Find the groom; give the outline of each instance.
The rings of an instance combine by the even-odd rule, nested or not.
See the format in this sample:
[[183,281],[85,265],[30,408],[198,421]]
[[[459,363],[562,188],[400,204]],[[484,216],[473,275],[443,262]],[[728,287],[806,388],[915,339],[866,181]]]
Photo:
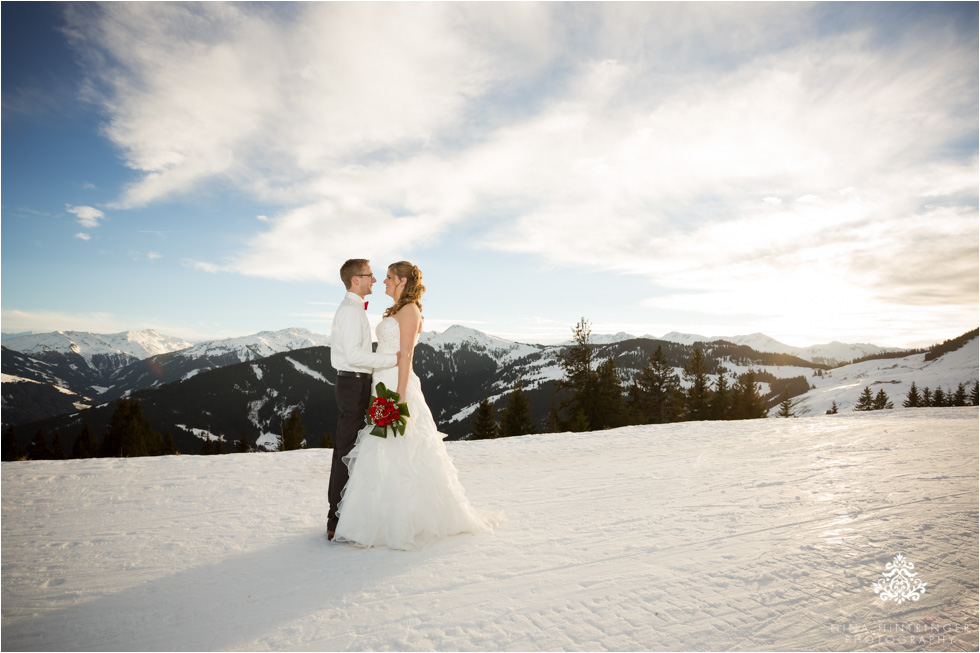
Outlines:
[[334,317],[331,334],[331,364],[336,370],[335,396],[339,411],[335,437],[329,487],[328,539],[333,540],[338,521],[337,510],[342,491],[348,480],[348,469],[342,458],[353,449],[358,431],[365,426],[367,409],[371,398],[372,370],[397,366],[398,354],[373,353],[371,333],[366,313],[368,303],[364,298],[371,293],[375,280],[368,259],[350,259],[341,266],[340,275],[347,292]]

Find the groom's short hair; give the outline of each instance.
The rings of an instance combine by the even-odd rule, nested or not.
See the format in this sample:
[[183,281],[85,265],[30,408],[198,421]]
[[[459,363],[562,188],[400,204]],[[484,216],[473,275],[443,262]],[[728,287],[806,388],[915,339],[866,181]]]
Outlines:
[[353,278],[357,274],[359,274],[361,269],[365,266],[369,264],[369,260],[365,259],[349,259],[340,267],[340,275],[346,289],[350,290]]

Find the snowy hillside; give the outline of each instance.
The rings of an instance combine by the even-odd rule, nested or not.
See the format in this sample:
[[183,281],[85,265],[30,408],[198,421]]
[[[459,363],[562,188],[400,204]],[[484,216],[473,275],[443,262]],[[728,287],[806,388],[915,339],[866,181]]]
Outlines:
[[670,332],[658,339],[681,344],[692,345],[697,342],[711,342],[723,340],[739,345],[744,345],[761,352],[789,354],[809,361],[833,365],[880,353],[899,351],[898,348],[862,343],[853,344],[834,342],[806,347],[798,347],[784,344],[762,333],[736,336],[718,336],[706,337],[701,335]]
[[9,349],[32,355],[49,351],[64,354],[78,354],[92,366],[93,357],[97,355],[113,355],[122,354],[135,359],[144,359],[154,355],[176,351],[189,347],[191,343],[180,338],[161,334],[151,329],[140,331],[129,331],[113,334],[101,334],[73,331],[59,331],[48,333],[24,335],[3,339],[3,345]]
[[231,354],[241,362],[262,358],[279,353],[317,346],[329,346],[330,342],[329,336],[317,334],[305,328],[290,328],[278,331],[265,331],[247,336],[208,341],[194,345],[180,352],[180,356],[186,358],[220,357]]
[[980,365],[980,339],[974,338],[961,348],[929,361],[925,361],[926,353],[895,359],[872,360],[845,366],[824,372],[822,376],[810,377],[810,383],[817,387],[802,396],[794,398],[793,412],[797,415],[824,414],[835,401],[840,411],[851,411],[864,388],[868,386],[875,395],[882,388],[893,403],[896,409],[900,408],[913,382],[920,391],[927,387],[933,390],[942,385],[944,392],[950,390],[955,391],[958,383],[965,383],[968,391],[978,379],[978,369]]
[[460,350],[464,348],[491,356],[501,363],[506,364],[527,356],[539,353],[543,346],[522,344],[496,337],[474,329],[458,325],[453,325],[441,333],[433,332],[423,332],[418,339],[418,343],[427,345],[438,351],[449,352]]
[[[978,645],[978,490],[977,407],[850,413],[798,419],[687,423],[448,444],[472,503],[507,518],[492,535],[460,535],[411,553],[327,543],[324,535],[330,450],[314,449],[287,453],[2,463],[2,649],[24,650],[976,650]],[[873,588],[900,554],[926,588],[917,600],[882,600]]]

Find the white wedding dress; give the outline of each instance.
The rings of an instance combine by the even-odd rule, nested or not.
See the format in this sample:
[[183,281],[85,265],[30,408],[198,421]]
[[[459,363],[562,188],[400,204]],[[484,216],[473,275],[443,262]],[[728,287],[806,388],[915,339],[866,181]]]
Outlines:
[[[350,475],[338,507],[339,520],[334,539],[366,547],[383,546],[393,549],[412,550],[421,548],[435,540],[460,533],[489,531],[496,519],[478,513],[468,502],[444,443],[422,394],[420,381],[413,370],[409,378],[406,396],[400,399],[408,404],[410,414],[404,435],[381,438],[370,434],[370,424],[359,432],[355,446],[343,460],[349,466]],[[394,317],[387,317],[377,326],[378,352],[398,352],[400,328]],[[396,391],[398,384],[398,367],[375,371],[372,381],[372,397],[376,395],[376,385],[382,381],[389,390]]]

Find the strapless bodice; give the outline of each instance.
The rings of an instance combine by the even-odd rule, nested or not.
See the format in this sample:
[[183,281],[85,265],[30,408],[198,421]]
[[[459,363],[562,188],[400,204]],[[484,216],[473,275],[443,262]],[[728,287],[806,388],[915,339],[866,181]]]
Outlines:
[[378,340],[378,345],[377,352],[382,353],[394,353],[398,351],[400,347],[400,329],[397,321],[394,317],[390,316],[383,319],[376,328],[376,333]]

